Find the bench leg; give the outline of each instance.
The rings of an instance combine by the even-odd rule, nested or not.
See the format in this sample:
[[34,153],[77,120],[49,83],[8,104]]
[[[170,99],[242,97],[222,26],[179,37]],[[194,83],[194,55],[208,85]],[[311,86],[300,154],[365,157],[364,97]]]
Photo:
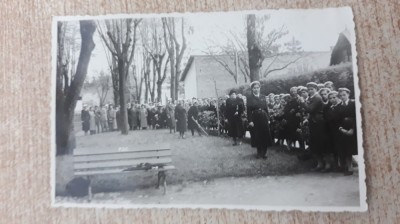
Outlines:
[[164,194],[166,194],[166,176],[165,171],[159,171],[158,174],[158,180],[157,184],[156,189],[159,189],[160,185],[160,183],[162,183],[164,188]]
[[89,181],[88,192],[88,201],[91,202],[92,198],[92,189],[90,176],[87,176],[87,180]]
[[166,180],[166,176],[164,172],[163,182],[164,192],[163,192],[165,196],[166,194],[166,189],[167,185]]
[[163,177],[164,174],[165,176],[164,171],[159,171],[158,174],[158,179],[156,187],[156,189],[159,189],[160,184],[161,180]]

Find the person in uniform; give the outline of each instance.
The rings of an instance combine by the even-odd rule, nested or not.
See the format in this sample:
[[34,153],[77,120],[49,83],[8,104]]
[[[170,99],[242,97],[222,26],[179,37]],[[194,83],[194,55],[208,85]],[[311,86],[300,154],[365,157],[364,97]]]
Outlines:
[[317,86],[318,91],[323,88],[324,88],[324,84],[320,83],[318,83]]
[[[328,95],[329,103],[329,107],[326,108],[324,112],[324,118],[326,119],[328,131],[329,135],[328,134],[327,144],[330,144],[333,156],[333,158],[331,166],[331,170],[337,170],[338,168],[338,153],[340,150],[341,145],[340,144],[341,139],[340,138],[340,134],[339,129],[341,121],[340,114],[341,101],[338,97],[338,92],[334,91],[330,91]],[[324,171],[326,172],[330,171],[329,168],[329,164],[328,167],[326,166]]]
[[176,128],[179,133],[179,137],[183,139],[185,138],[185,133],[187,129],[187,124],[186,126],[187,118],[186,109],[182,106],[186,103],[183,100],[181,102],[180,100],[178,104],[175,108],[175,114],[176,124]]
[[239,145],[241,144],[241,140],[243,135],[243,125],[241,117],[244,111],[244,107],[243,102],[241,99],[237,98],[236,92],[235,90],[231,90],[229,94],[230,98],[229,97],[226,101],[226,112],[225,116],[226,120],[225,120],[228,124],[228,135],[233,138],[234,143],[233,144],[234,146]]
[[358,154],[357,149],[357,142],[356,119],[355,101],[350,99],[349,100],[350,90],[346,88],[339,88],[338,90],[339,96],[341,100],[341,112],[340,110],[341,118],[341,125],[339,128],[341,141],[342,145],[341,146],[341,150],[339,153],[340,162],[342,165],[344,175],[353,175],[352,166],[352,156]]
[[269,121],[268,108],[266,101],[266,96],[261,94],[260,93],[260,86],[261,88],[260,82],[255,81],[250,84],[252,93],[247,97],[247,107],[249,126],[252,130],[251,135],[252,140],[254,140],[254,144],[257,149],[257,158],[261,158],[266,159],[267,147],[272,145],[272,141],[270,133],[269,125]]
[[330,91],[334,91],[334,89],[335,91],[334,86],[332,81],[327,81],[324,83],[324,87],[329,89]]
[[300,98],[300,107],[304,108],[305,112],[309,113],[309,126],[310,136],[309,143],[311,152],[317,161],[317,166],[312,170],[319,171],[324,168],[323,160],[322,155],[323,157],[323,153],[324,141],[325,141],[323,131],[324,133],[323,110],[323,103],[322,99],[317,90],[319,88],[315,82],[310,82],[306,84],[309,96],[307,101],[304,100],[304,98]]
[[194,132],[196,129],[200,137],[201,136],[202,136],[199,128],[197,123],[195,122],[198,122],[198,118],[199,114],[198,104],[196,100],[192,103],[194,104],[189,108],[188,113],[188,127],[191,131],[193,137],[194,136]]

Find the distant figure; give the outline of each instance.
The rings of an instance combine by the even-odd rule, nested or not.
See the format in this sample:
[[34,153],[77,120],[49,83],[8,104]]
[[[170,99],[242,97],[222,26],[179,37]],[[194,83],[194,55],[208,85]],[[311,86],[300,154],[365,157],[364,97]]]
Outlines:
[[95,112],[92,106],[91,108],[90,106],[89,110],[90,120],[89,124],[90,122],[90,135],[92,135],[96,134],[96,117]]
[[120,108],[118,105],[116,108],[116,116],[117,130],[120,130],[122,125],[121,126],[122,122],[122,118],[121,115]]
[[131,122],[130,120],[131,124],[132,130],[134,130],[138,129],[139,125],[139,114],[138,116],[139,111],[137,107],[137,105],[133,104],[132,103],[131,109],[130,107],[129,113],[131,117]]
[[167,115],[167,124],[170,130],[170,133],[172,133],[172,129],[175,134],[176,130],[176,126],[175,113],[174,108],[172,103],[169,103],[166,109]]
[[84,131],[85,135],[87,135],[89,130],[90,130],[90,115],[88,109],[87,111],[87,106],[84,106],[82,111],[81,112],[82,129]]
[[100,108],[97,106],[96,105],[94,111],[95,115],[96,131],[96,133],[100,133],[101,129],[101,115]]
[[108,126],[110,131],[112,131],[116,130],[116,111],[114,109],[113,105],[110,105],[108,111]]
[[102,132],[107,132],[108,130],[108,123],[107,110],[107,106],[103,106],[102,110],[101,108],[100,111],[100,116],[101,114],[100,120],[101,124]]
[[197,105],[198,105],[196,101],[194,101],[193,105],[189,108],[188,115],[188,126],[191,131],[192,135],[193,136],[194,136],[194,132],[196,129],[199,135],[200,137],[201,135],[201,133],[198,126],[196,122],[197,122],[198,118],[199,112]]
[[181,138],[184,139],[185,137],[185,133],[187,129],[186,122],[187,122],[186,109],[182,106],[184,105],[184,101],[182,99],[175,108],[176,127],[176,128],[179,133]]
[[243,123],[241,118],[244,111],[244,107],[242,99],[237,98],[236,91],[232,90],[231,90],[229,94],[230,96],[231,97],[226,100],[226,115],[225,113],[226,120],[225,120],[228,124],[228,135],[233,138],[234,143],[233,144],[234,146],[239,145],[241,144],[241,140],[243,135]]
[[140,125],[141,129],[147,129],[148,125],[148,121],[147,118],[148,114],[147,109],[146,109],[144,104],[142,104],[139,112]]

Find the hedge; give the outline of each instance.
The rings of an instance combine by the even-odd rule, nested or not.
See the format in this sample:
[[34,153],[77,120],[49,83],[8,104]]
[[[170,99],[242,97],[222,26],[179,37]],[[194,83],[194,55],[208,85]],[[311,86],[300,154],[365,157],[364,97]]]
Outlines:
[[[353,76],[352,63],[344,63],[342,64],[328,67],[324,69],[321,69],[310,72],[299,74],[288,74],[277,77],[271,78],[267,78],[260,80],[261,86],[261,93],[267,95],[271,93],[277,94],[284,93],[289,93],[290,88],[294,86],[305,86],[309,82],[323,83],[327,81],[332,81],[336,89],[341,87],[345,87],[351,90],[351,98],[354,98],[354,85]],[[251,92],[249,84],[245,84],[233,89],[240,93],[247,96],[251,94]],[[228,89],[227,93],[232,89]]]

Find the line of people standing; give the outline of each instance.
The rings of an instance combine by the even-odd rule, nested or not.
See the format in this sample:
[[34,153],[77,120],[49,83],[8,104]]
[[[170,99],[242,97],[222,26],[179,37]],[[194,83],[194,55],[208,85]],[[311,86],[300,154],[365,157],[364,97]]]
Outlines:
[[230,98],[226,100],[225,111],[226,122],[229,136],[233,138],[234,145],[238,144],[237,139],[243,137],[243,129],[247,129],[250,133],[252,147],[257,148],[257,158],[266,158],[267,147],[286,142],[288,149],[295,148],[298,141],[300,148],[305,149],[307,144],[309,150],[318,163],[313,170],[317,171],[328,172],[336,170],[341,171],[346,175],[352,175],[352,155],[357,155],[357,143],[356,122],[355,101],[350,99],[350,90],[346,88],[340,88],[335,92],[333,83],[329,81],[324,84],[318,84],[312,81],[305,86],[292,87],[289,94],[270,94],[266,96],[260,93],[260,82],[251,82],[251,94],[247,97],[236,97],[236,91],[230,91]]

